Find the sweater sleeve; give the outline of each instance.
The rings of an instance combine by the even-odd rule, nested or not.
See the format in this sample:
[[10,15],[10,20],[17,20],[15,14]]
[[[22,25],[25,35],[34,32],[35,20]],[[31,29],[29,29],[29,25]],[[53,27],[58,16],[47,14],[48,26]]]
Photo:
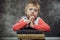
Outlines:
[[20,20],[14,25],[13,26],[13,30],[16,31],[22,28],[26,25],[28,24],[22,19]]
[[38,21],[38,24],[35,24],[34,27],[35,29],[40,30],[46,31],[50,31],[50,26],[46,23],[40,18]]

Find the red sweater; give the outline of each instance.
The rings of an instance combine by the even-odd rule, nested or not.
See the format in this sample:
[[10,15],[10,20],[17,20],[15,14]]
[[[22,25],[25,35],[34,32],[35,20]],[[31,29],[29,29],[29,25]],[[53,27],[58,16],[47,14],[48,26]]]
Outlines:
[[[38,19],[36,20],[34,26],[33,24],[34,29],[46,31],[50,31],[50,26],[46,23],[40,18],[36,18]],[[19,29],[26,27],[24,26],[28,24],[25,19],[21,19],[14,25],[13,24],[13,29],[14,31],[21,30]]]

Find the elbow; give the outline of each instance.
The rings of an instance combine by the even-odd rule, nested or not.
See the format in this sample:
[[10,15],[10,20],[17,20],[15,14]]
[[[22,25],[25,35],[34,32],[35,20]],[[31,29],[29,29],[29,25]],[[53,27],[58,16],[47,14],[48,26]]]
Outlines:
[[50,31],[50,27],[45,31],[49,31],[48,32]]
[[18,29],[14,28],[13,27],[13,31],[16,31]]
[[13,31],[17,31],[18,30],[14,25],[13,27]]
[[50,31],[50,26],[48,24],[47,30]]
[[47,32],[51,31],[50,30],[50,26],[49,26],[44,30]]
[[16,31],[17,29],[13,27],[13,31]]
[[48,31],[50,31],[50,27],[49,26]]

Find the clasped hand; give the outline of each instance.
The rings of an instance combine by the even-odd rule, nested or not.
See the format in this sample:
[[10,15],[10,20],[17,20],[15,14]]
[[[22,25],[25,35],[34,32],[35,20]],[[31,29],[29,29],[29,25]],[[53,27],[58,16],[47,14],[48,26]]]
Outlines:
[[27,22],[27,23],[31,25],[29,26],[33,28],[35,17],[34,16],[30,16]]

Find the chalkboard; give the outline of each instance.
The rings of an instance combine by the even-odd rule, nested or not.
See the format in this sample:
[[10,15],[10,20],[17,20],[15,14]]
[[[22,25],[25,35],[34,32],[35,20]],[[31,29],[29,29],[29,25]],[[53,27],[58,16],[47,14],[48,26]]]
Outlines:
[[[22,16],[24,15],[24,8],[27,1],[30,1],[28,0],[0,0],[0,36],[3,37],[13,37],[18,36],[15,34],[17,33],[13,31],[12,27],[21,17]],[[45,32],[47,38],[48,37],[60,37],[60,24],[59,26],[60,22],[60,0],[37,0],[41,6],[41,9],[39,15],[45,22],[49,24],[51,28],[50,32]]]

